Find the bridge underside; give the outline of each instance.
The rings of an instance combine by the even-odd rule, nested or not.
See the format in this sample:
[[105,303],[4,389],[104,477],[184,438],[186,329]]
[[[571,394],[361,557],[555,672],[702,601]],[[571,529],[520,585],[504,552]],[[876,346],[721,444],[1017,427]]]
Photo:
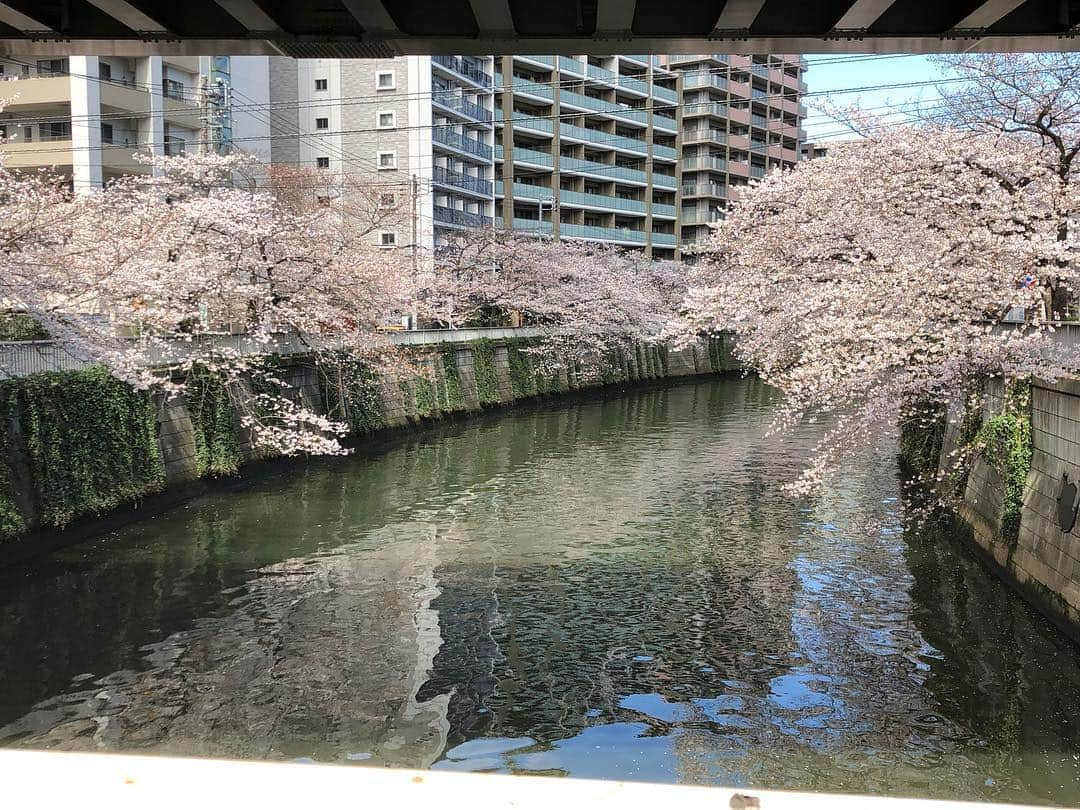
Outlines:
[[1080,0],[0,0],[0,54],[240,54],[275,53],[303,57],[373,57],[433,53],[527,53],[834,52],[1062,51],[1080,49]]

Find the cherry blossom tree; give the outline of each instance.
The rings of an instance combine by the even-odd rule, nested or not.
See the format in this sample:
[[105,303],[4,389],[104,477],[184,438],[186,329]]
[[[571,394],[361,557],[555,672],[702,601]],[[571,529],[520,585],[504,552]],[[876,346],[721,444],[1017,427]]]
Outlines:
[[542,239],[488,228],[465,232],[439,251],[433,272],[421,286],[420,298],[425,316],[452,327],[470,324],[504,323],[516,312],[523,325],[539,328],[544,333],[536,348],[548,358],[558,355],[581,364],[586,372],[596,372],[605,353],[617,346],[639,341],[658,341],[683,300],[686,288],[678,264],[652,261],[642,254],[593,243]]
[[[1051,380],[1076,367],[1076,354],[1051,341],[1052,326],[1038,316],[1038,291],[1018,282],[1052,273],[1073,282],[1077,273],[1070,261],[1071,241],[1060,227],[1078,212],[1071,163],[1063,175],[1051,143],[1008,130],[927,123],[902,128],[861,120],[864,140],[832,148],[826,158],[802,163],[789,173],[773,173],[748,192],[716,229],[691,279],[687,321],[690,331],[732,329],[743,361],[786,394],[779,430],[811,415],[834,420],[809,467],[792,487],[801,493],[813,489],[847,452],[874,443],[893,428],[905,403],[929,401],[948,404],[985,377],[1034,375]],[[1000,326],[1001,314],[1016,303],[1036,313],[1032,322],[1020,328]]]
[[0,241],[0,301],[5,309],[25,312],[44,327],[58,345],[83,361],[103,363],[132,384],[175,392],[192,368],[203,367],[224,375],[256,444],[280,454],[342,452],[338,439],[345,427],[304,407],[289,394],[252,396],[245,384],[264,390],[287,388],[269,361],[281,348],[300,346],[310,353],[345,352],[355,357],[387,354],[376,328],[388,314],[401,309],[411,296],[412,273],[403,272],[401,251],[374,245],[371,232],[391,211],[381,196],[369,212],[358,193],[348,196],[348,205],[327,204],[294,182],[279,197],[270,190],[253,190],[235,181],[251,164],[247,158],[202,155],[159,160],[160,174],[123,177],[97,195],[71,196],[60,179],[41,172],[24,176],[0,170]]

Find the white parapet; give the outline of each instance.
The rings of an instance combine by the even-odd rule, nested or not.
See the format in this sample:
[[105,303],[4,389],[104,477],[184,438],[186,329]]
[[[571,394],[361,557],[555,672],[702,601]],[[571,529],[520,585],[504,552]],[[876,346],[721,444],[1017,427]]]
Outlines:
[[533,810],[611,808],[622,810],[758,808],[768,810],[1010,810],[1020,806],[844,795],[779,792],[740,788],[677,786],[618,781],[600,781],[518,776],[503,776],[292,763],[243,762],[98,754],[0,751],[4,806],[14,808],[26,807],[131,810],[205,810],[226,807],[293,810],[313,806],[372,808],[438,808],[442,810]]

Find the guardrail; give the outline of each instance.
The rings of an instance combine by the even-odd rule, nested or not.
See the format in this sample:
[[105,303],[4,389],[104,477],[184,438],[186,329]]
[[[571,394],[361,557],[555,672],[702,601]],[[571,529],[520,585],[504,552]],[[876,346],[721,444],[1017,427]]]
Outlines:
[[343,797],[361,797],[351,802],[366,807],[424,808],[437,806],[445,810],[491,810],[512,807],[518,810],[547,810],[552,807],[646,810],[666,806],[689,810],[722,810],[728,808],[757,808],[771,810],[1022,810],[1019,805],[991,804],[846,795],[783,792],[742,788],[666,785],[641,782],[588,780],[326,765],[186,759],[111,754],[5,751],[0,753],[6,803],[12,807],[79,807],[88,810],[142,810],[147,807],[184,810],[194,807],[250,806],[270,810],[288,810],[313,804],[341,804]]
[[[191,341],[176,341],[170,346],[156,347],[148,352],[148,363],[153,366],[173,365],[198,350],[210,348],[242,355],[263,354],[269,352],[287,356],[311,353],[316,348],[310,340],[295,334],[277,336],[269,343],[257,341],[244,334],[223,335],[197,337]],[[44,372],[82,370],[94,364],[92,359],[75,354],[62,345],[50,340],[0,342],[0,378],[25,376]],[[431,329],[389,332],[380,334],[388,346],[417,346],[447,343],[464,343],[483,338],[499,340],[542,336],[544,330],[534,327],[484,327],[463,329]],[[324,343],[319,348],[337,348],[333,343]]]

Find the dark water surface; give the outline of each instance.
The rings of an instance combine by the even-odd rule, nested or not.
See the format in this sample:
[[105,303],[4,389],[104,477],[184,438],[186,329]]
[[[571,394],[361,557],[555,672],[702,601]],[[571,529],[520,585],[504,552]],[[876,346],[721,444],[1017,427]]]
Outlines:
[[0,745],[316,761],[1040,802],[1080,803],[1080,653],[971,558],[946,530],[904,531],[892,448],[847,469],[824,497],[797,503],[780,494],[779,484],[797,473],[818,433],[812,425],[786,440],[762,439],[775,398],[756,381],[730,378],[596,401],[556,404],[397,437],[377,452],[308,466],[239,493],[214,496],[0,575]]

